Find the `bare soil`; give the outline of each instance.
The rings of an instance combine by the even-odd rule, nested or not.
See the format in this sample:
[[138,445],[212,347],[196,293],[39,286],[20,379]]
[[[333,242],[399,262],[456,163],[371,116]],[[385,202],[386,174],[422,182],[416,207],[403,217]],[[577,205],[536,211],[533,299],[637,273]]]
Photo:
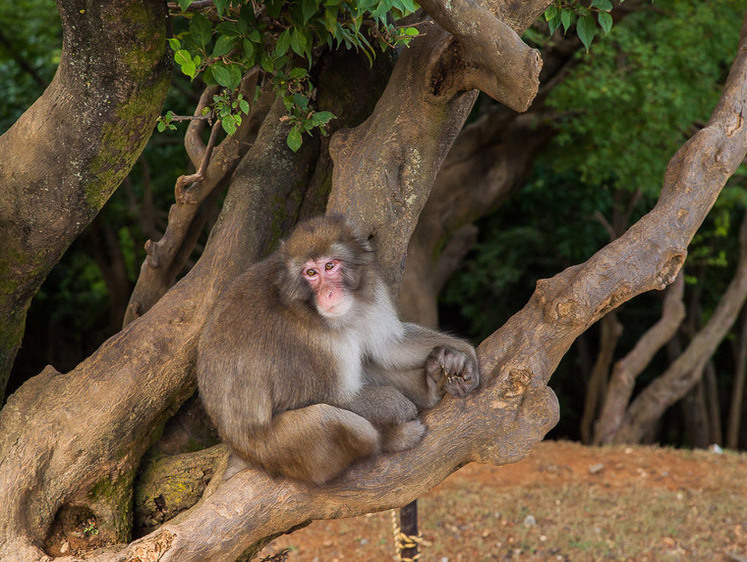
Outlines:
[[[622,447],[594,448],[566,442],[542,442],[520,463],[498,467],[470,463],[419,500],[420,524],[424,540],[420,560],[442,562],[496,560],[706,560],[747,562],[747,455],[729,452],[687,451],[653,447]],[[390,511],[347,519],[316,522],[292,534],[279,537],[264,549],[261,558],[291,548],[287,560],[329,562],[355,560],[395,560]]]

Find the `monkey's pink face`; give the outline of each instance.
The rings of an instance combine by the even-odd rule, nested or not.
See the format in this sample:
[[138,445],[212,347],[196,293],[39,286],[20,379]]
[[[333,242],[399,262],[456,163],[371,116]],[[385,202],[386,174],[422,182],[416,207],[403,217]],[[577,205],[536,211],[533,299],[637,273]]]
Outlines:
[[314,292],[315,305],[321,315],[327,317],[340,317],[346,314],[351,308],[353,301],[352,295],[346,286],[343,271],[343,265],[340,260],[332,258],[323,258],[316,260],[309,260],[303,266],[302,275]]

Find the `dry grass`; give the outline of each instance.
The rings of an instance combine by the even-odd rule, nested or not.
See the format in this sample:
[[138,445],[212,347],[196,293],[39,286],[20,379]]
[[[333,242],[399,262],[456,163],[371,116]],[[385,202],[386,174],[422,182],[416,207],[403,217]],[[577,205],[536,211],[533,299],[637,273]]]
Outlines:
[[[590,448],[571,443],[542,442],[522,463],[503,467],[468,465],[420,500],[421,528],[426,542],[421,560],[440,562],[495,560],[733,560],[747,562],[747,455],[639,447]],[[263,552],[264,556],[290,546],[290,561],[392,560],[393,556],[391,520],[387,512],[346,520],[317,522],[295,534],[278,538]]]

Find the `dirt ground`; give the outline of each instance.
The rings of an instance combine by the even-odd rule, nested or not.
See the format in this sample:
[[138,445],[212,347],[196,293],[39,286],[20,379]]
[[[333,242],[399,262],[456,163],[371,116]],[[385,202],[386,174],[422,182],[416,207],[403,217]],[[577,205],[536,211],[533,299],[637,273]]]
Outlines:
[[[728,452],[686,451],[651,447],[624,447],[594,448],[566,442],[542,442],[520,463],[499,467],[471,464],[461,469],[419,500],[420,524],[424,540],[420,560],[442,562],[496,560],[717,560],[747,562],[747,455]],[[316,522],[292,534],[279,537],[262,551],[261,558],[290,547],[288,560],[328,562],[394,560],[391,513],[386,512],[348,519]]]

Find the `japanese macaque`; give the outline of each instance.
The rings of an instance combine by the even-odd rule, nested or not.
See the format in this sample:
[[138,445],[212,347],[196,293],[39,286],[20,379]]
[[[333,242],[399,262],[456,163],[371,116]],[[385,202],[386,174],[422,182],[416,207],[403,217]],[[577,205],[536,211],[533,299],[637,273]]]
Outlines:
[[369,245],[341,216],[318,217],[301,223],[277,251],[239,276],[218,300],[206,324],[198,349],[197,378],[202,402],[225,442],[238,457],[273,474],[319,484],[330,481],[356,460],[380,453],[407,450],[420,442],[426,430],[417,413],[438,403],[445,392],[461,397],[479,386],[478,360],[473,346],[458,338],[400,321]]

